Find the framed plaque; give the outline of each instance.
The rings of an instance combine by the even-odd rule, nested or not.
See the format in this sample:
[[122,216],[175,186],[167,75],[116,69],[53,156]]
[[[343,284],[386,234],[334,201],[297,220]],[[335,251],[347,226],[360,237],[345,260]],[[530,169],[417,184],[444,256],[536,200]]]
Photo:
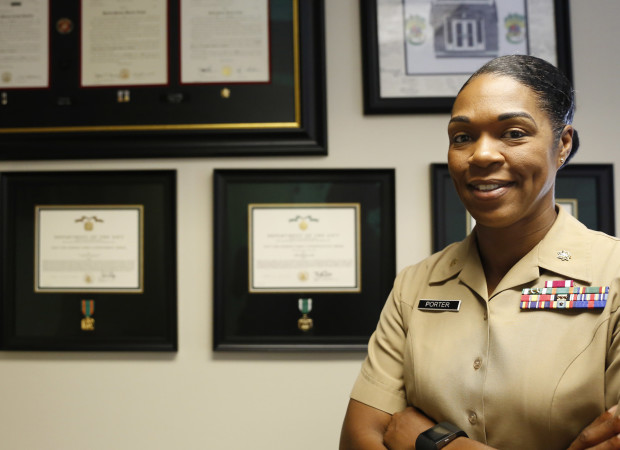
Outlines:
[[[613,183],[613,164],[569,164],[557,172],[555,198],[557,204],[575,217],[590,229],[601,231],[615,236],[614,190]],[[475,221],[466,210],[459,198],[448,171],[448,165],[444,163],[433,163],[431,168],[432,213],[433,227],[433,252],[439,251],[449,244],[463,239],[474,229]]]
[[215,170],[214,175],[214,349],[218,351],[251,350],[364,350],[392,285],[395,272],[394,169],[324,170]]
[[37,0],[30,2],[8,2],[0,7],[0,28],[22,32],[7,33],[0,45],[0,159],[36,159],[274,155],[327,155],[325,66],[323,0],[125,0],[57,2]]
[[104,171],[99,172],[6,172],[0,174],[2,213],[2,268],[1,349],[6,350],[92,350],[177,351],[176,272],[176,171]]
[[471,74],[493,57],[510,54],[528,54],[540,57],[559,67],[570,79],[572,75],[568,1],[562,0],[361,0],[364,90],[364,114],[402,113],[448,113],[458,90]]

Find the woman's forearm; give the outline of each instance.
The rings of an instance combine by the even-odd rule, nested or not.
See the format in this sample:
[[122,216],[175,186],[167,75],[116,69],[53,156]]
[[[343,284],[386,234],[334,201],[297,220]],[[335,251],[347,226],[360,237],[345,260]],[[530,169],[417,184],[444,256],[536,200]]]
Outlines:
[[388,424],[391,418],[389,414],[364,404],[355,400],[351,399],[349,403],[342,428],[340,439],[340,450],[385,450],[386,448],[383,442],[383,437]]

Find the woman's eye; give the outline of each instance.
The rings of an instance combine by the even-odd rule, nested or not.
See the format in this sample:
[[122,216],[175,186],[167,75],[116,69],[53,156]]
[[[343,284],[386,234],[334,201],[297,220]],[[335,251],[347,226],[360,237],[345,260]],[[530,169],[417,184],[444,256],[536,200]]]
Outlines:
[[464,134],[460,134],[453,137],[453,142],[458,144],[468,142],[469,140],[469,136]]
[[526,134],[523,132],[519,130],[508,130],[504,135],[505,137],[513,139],[516,139],[524,137]]

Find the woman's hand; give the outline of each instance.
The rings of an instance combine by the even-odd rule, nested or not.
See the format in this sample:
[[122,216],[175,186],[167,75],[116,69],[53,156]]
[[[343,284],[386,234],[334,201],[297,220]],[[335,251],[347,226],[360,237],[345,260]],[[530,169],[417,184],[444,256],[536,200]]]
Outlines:
[[604,450],[607,449],[620,449],[620,416],[615,415],[618,406],[616,405],[603,413],[584,429],[572,443],[568,450],[579,450],[591,448]]
[[436,424],[418,410],[412,407],[408,407],[404,410],[393,414],[383,437],[385,446],[391,450],[410,450],[415,448],[415,442],[419,434],[425,431]]

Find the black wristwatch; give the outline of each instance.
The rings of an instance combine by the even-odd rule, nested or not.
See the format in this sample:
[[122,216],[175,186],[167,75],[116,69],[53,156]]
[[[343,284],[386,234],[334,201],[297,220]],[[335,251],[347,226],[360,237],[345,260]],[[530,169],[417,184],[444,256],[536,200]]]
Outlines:
[[452,441],[461,436],[468,437],[465,432],[454,425],[447,422],[442,422],[420,434],[416,440],[415,446],[416,450],[433,450],[442,448]]

